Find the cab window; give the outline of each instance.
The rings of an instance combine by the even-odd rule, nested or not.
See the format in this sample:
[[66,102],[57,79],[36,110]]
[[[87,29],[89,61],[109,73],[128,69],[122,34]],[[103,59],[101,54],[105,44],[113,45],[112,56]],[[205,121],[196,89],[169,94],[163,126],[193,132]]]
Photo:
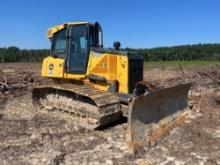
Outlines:
[[67,46],[66,29],[65,29],[63,30],[62,30],[56,33],[53,38],[52,49],[52,55],[57,57],[60,58],[64,58],[65,60],[66,56]]

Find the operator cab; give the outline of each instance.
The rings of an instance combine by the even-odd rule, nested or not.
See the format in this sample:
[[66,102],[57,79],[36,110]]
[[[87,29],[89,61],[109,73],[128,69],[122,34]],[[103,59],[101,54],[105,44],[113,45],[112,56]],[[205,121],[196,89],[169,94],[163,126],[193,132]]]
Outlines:
[[71,25],[71,24],[66,25],[66,28],[63,29],[55,33],[52,38],[51,54],[53,57],[65,59],[65,68],[67,73],[82,74],[84,74],[86,71],[89,58],[90,50],[91,47],[100,48],[104,47],[103,46],[103,38],[101,26],[97,23],[93,24],[87,23],[83,23],[79,24],[75,24]]

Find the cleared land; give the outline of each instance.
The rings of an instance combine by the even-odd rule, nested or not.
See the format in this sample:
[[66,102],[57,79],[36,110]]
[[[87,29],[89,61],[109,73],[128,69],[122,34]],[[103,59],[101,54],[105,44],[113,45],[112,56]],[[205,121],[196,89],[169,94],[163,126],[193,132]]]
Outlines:
[[220,164],[220,66],[213,63],[207,66],[182,65],[182,71],[177,64],[175,69],[170,65],[165,66],[149,63],[144,75],[145,80],[160,82],[161,84],[192,81],[193,85],[190,91],[189,100],[190,114],[185,124],[175,129],[151,147],[146,147],[137,154],[132,154],[128,149],[125,141],[126,127],[126,122],[122,121],[114,126],[102,130],[94,131],[78,126],[70,116],[62,116],[57,113],[53,113],[36,111],[31,103],[31,90],[35,84],[43,80],[40,77],[40,65],[36,64],[14,63],[4,64],[0,63],[0,82],[2,82],[0,88],[0,164],[100,164],[196,164]]

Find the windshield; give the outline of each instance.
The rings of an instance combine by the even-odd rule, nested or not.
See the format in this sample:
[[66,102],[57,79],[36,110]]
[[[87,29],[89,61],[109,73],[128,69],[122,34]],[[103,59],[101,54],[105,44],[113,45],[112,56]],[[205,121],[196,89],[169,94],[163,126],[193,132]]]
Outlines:
[[58,32],[53,36],[52,51],[52,55],[60,58],[64,58],[65,60],[66,56],[67,46],[66,29],[64,29]]

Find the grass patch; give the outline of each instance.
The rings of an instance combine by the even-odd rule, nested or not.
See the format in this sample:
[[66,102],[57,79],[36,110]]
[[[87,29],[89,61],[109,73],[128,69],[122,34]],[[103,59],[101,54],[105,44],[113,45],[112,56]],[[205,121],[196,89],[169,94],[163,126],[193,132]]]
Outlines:
[[220,61],[153,61],[149,62],[145,62],[144,65],[144,69],[161,68],[167,68],[175,70],[180,68],[179,64],[180,65],[184,68],[192,68],[196,67],[201,68],[209,67],[215,65],[220,65]]

